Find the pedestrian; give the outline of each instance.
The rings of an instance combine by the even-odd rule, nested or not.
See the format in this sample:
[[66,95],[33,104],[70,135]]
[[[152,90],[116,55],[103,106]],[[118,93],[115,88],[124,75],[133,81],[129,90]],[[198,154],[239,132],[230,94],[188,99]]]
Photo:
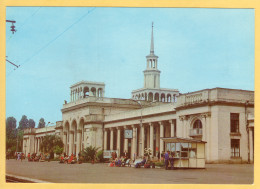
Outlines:
[[24,153],[22,153],[21,156],[21,163],[24,158]]
[[123,154],[126,158],[128,158],[128,154],[126,150],[125,150]]
[[169,159],[171,166],[172,171],[174,168],[174,152],[171,152],[170,155]]
[[112,155],[112,160],[115,160],[115,153],[113,151],[111,155]]
[[17,155],[17,160],[20,160],[21,158],[21,154],[19,152]]
[[163,163],[164,159],[164,151],[162,151],[161,154],[161,160]]
[[29,162],[30,160],[30,154],[29,152],[27,156],[28,160]]
[[165,169],[168,170],[169,158],[169,151],[167,151],[164,156],[165,162]]

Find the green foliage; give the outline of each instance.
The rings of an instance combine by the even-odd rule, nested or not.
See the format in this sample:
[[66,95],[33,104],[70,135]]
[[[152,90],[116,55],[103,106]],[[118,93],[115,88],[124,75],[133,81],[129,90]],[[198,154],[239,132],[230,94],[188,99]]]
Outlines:
[[[16,119],[13,117],[8,117],[6,120],[6,151],[12,154],[16,151],[17,145],[17,140],[18,139],[18,145],[18,150],[21,149],[22,145],[22,137],[20,137],[21,134],[17,132],[20,130],[16,129]],[[19,134],[19,135],[18,138],[17,137],[17,134]]]
[[54,147],[54,148],[53,152],[58,155],[60,156],[63,152],[64,149],[61,147],[57,145],[55,146]]
[[61,148],[63,148],[64,145],[63,142],[59,136],[53,135],[48,135],[44,136],[41,144],[40,145],[40,151],[41,151],[45,153],[54,153],[54,148],[57,146]]
[[8,151],[12,150],[10,149],[14,147],[15,149],[16,147],[17,142],[16,139],[8,138],[6,136],[6,150]]
[[42,118],[39,120],[38,127],[39,128],[44,128],[45,127],[45,123],[44,118]]
[[97,155],[97,159],[101,162],[104,162],[105,159],[103,157],[103,150],[99,150],[101,151],[98,151],[96,157]]
[[29,124],[29,122],[27,118],[27,116],[23,115],[19,123],[19,125],[18,129],[22,130],[26,128],[28,128]]
[[94,147],[90,146],[90,147],[85,148],[83,152],[81,153],[84,158],[85,162],[86,161],[92,160],[92,161],[96,159],[96,155],[99,148]]
[[6,120],[6,136],[8,139],[12,139],[16,138],[16,119],[13,117],[8,117]]
[[154,162],[155,164],[155,166],[163,167],[164,166],[164,162]]
[[29,119],[28,124],[29,124],[29,128],[35,128],[35,121],[33,119]]

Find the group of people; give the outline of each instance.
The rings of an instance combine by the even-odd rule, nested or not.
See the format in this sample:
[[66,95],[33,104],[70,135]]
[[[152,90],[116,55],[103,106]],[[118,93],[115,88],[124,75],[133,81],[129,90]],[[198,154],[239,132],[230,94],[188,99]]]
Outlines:
[[162,159],[164,160],[165,164],[165,169],[168,170],[169,168],[169,163],[171,165],[171,169],[174,169],[174,152],[166,151],[168,152],[164,153],[162,151],[162,156],[163,154]]
[[74,164],[76,163],[81,164],[82,162],[80,158],[80,154],[78,154],[78,158],[75,156],[77,155],[72,153],[69,157],[65,152],[63,155],[61,155],[59,163]]
[[[45,154],[41,153],[40,154],[34,153],[32,154],[28,153],[27,158],[29,162],[39,162],[50,161],[50,154],[46,153]],[[21,160],[22,162],[25,158],[25,154],[21,152],[22,153],[15,153],[15,156],[16,160]]]
[[50,154],[48,153],[44,153],[46,154],[40,153],[41,154],[34,153],[32,154],[28,153],[27,158],[29,162],[43,162],[48,161],[49,163],[50,159]]
[[129,160],[128,155],[126,151],[122,154],[124,155],[120,157],[122,158],[117,158],[117,154],[116,152],[112,152],[111,155],[111,159],[109,165],[111,167],[123,167],[127,165],[129,166],[130,164],[130,158]]
[[21,160],[21,162],[24,158],[25,160],[25,156],[24,153],[15,153],[16,160]]

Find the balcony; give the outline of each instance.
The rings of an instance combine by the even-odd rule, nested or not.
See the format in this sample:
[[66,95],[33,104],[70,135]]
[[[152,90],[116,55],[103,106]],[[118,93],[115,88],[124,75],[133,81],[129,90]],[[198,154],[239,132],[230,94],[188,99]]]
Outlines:
[[202,128],[192,128],[194,129],[190,129],[190,133],[189,136],[194,137],[198,136],[202,136]]

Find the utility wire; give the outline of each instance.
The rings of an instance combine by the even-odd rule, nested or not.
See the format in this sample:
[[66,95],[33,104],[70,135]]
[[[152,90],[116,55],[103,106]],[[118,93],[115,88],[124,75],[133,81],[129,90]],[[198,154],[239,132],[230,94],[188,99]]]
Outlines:
[[[88,11],[72,24],[68,27],[62,32],[59,34],[45,45],[36,52],[30,57],[23,62],[23,64],[21,64],[21,66],[25,64],[30,61],[30,60],[36,56],[42,51],[55,41],[71,28],[76,24],[81,21],[81,20],[92,12],[97,8],[95,6],[94,8]],[[7,76],[8,78],[8,76],[14,71],[10,72]]]
[[[27,18],[20,26],[18,26],[16,30],[20,29],[20,27],[21,29],[23,25],[24,26],[32,16],[33,16],[43,7],[39,7],[36,11],[34,11],[32,15],[28,17]],[[12,39],[14,35],[11,35],[7,40],[7,42],[11,39]]]

